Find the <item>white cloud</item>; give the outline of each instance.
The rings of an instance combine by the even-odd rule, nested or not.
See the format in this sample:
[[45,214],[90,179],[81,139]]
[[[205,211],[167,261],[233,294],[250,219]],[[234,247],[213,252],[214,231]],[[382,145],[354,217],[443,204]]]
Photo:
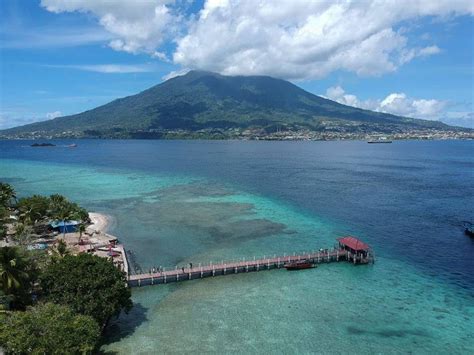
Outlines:
[[111,35],[100,28],[70,28],[64,29],[52,28],[36,28],[27,30],[17,29],[14,31],[2,31],[3,38],[0,41],[0,48],[9,49],[51,48],[63,48],[101,43],[111,39]]
[[124,0],[92,0],[42,0],[41,5],[49,11],[54,13],[69,12],[79,12],[90,13],[98,17],[100,24],[114,37],[109,43],[110,47],[116,50],[132,53],[146,53],[161,59],[165,59],[165,54],[159,51],[158,47],[162,44],[168,33],[173,32],[175,23],[180,17],[177,15],[172,14],[168,5],[174,2],[173,0],[138,0],[134,1]]
[[55,112],[50,112],[46,113],[46,117],[48,120],[52,119],[63,116],[61,111],[53,111]]
[[362,75],[379,75],[394,71],[400,66],[416,58],[436,54],[441,50],[434,44],[422,48],[410,45],[405,31],[395,29],[404,21],[418,19],[424,16],[444,17],[463,14],[474,14],[474,2],[467,0],[450,1],[446,0],[429,1],[423,0],[399,1],[355,1],[261,0],[257,1],[207,0],[199,15],[189,28],[188,33],[177,41],[177,48],[173,56],[174,62],[187,67],[216,71],[225,74],[266,74],[289,79],[309,79],[320,78],[336,70],[346,70]]
[[137,65],[129,64],[95,64],[91,65],[43,65],[47,67],[58,68],[67,68],[93,72],[106,73],[108,74],[113,73],[137,73],[152,72],[156,71],[156,67],[151,64],[135,64]]
[[452,125],[470,128],[474,128],[474,111],[452,111],[450,105],[447,101],[432,99],[421,99],[408,97],[405,93],[392,93],[381,99],[358,100],[357,95],[347,94],[341,86],[335,86],[327,89],[325,95],[320,95],[332,100],[349,106],[408,117],[432,120],[439,120],[445,123]]
[[190,69],[185,68],[180,70],[172,71],[169,73],[163,76],[162,79],[163,80],[165,81],[171,79],[175,77],[180,76],[187,74],[190,70]]
[[464,111],[452,111],[446,113],[446,117],[443,120],[443,122],[454,125],[471,128],[474,129],[474,112]]
[[383,99],[359,100],[356,95],[346,94],[341,86],[327,88],[325,97],[345,105],[381,112],[393,114],[408,117],[435,120],[445,119],[446,114],[445,110],[447,103],[444,101],[433,99],[417,99],[408,97],[405,93],[392,93],[388,95]]
[[57,117],[63,115],[59,111],[43,114],[36,114],[25,109],[19,108],[16,110],[4,111],[0,112],[0,130],[28,124],[36,122],[43,121]]
[[[200,12],[194,15],[182,10],[188,6],[187,0],[41,0],[42,6],[52,12],[81,12],[93,14],[101,25],[112,37],[109,44],[112,49],[134,53],[145,53],[162,60],[168,60],[166,53],[162,48],[174,41],[177,47],[172,55],[174,63],[186,68],[209,70],[227,74],[265,74],[288,79],[310,79],[321,78],[336,70],[350,71],[362,76],[376,76],[395,71],[400,66],[418,57],[424,57],[437,54],[442,50],[433,42],[423,46],[412,44],[408,38],[409,29],[400,25],[409,21],[416,21],[423,17],[434,16],[441,20],[459,15],[474,14],[474,3],[469,0],[388,0],[384,1],[370,0],[363,1],[355,0],[206,0]],[[423,36],[425,42],[430,38]]]

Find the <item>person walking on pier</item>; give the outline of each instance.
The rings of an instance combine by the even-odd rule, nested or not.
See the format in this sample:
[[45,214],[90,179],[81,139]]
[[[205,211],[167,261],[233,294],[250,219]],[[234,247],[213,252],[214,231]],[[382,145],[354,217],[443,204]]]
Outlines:
[[190,269],[194,268],[193,267],[193,264],[191,263],[189,263]]

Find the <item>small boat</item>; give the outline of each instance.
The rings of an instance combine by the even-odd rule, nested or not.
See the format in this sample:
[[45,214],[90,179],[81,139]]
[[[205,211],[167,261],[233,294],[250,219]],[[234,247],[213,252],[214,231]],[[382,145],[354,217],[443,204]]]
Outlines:
[[308,260],[298,260],[300,261],[289,262],[284,264],[284,267],[288,270],[290,271],[295,270],[308,269],[316,267],[316,265],[312,262]]
[[77,147],[77,144],[71,144],[66,147],[73,148]]
[[50,143],[35,143],[30,145],[32,147],[54,147],[57,145]]
[[464,231],[464,232],[467,236],[474,237],[474,229],[471,225],[471,227],[466,227]]
[[392,143],[392,141],[391,140],[383,139],[380,139],[376,140],[368,141],[367,143],[371,144],[386,143]]

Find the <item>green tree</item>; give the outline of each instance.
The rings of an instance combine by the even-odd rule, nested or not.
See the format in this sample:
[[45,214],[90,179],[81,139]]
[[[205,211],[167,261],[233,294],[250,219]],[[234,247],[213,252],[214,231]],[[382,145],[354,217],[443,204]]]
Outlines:
[[24,251],[17,247],[2,247],[0,250],[0,287],[5,296],[11,296],[13,300],[12,305],[15,308],[21,308],[31,302],[30,292],[31,292],[33,280],[36,275],[36,271],[33,264],[30,261]]
[[66,232],[66,222],[69,221],[74,218],[74,213],[67,204],[64,204],[60,206],[56,206],[56,208],[52,217],[56,220],[58,220],[62,221],[64,227],[63,232],[63,236],[65,236]]
[[2,205],[0,205],[0,239],[6,238],[5,237],[7,233],[7,225],[6,225],[9,219],[9,212],[7,208]]
[[51,203],[50,198],[44,196],[38,195],[34,195],[30,197],[22,198],[18,201],[17,207],[19,212],[19,217],[21,222],[29,224],[34,224],[38,222],[47,218],[50,214],[50,207]]
[[126,285],[126,278],[124,273],[117,269],[109,260],[88,254],[81,254],[77,256],[67,256],[55,263],[50,264],[44,271],[40,277],[40,283],[45,299],[48,301],[69,306],[73,310],[78,313],[94,317],[100,325],[105,326],[112,316],[118,316],[123,309],[126,313],[132,306],[130,289]]
[[0,314],[1,314],[9,310],[10,309],[10,305],[13,300],[13,296],[9,295],[5,295],[2,289],[0,289]]
[[12,203],[16,200],[16,194],[14,189],[11,185],[6,183],[0,182],[0,205],[1,205],[5,207],[11,207]]
[[71,203],[71,209],[73,212],[74,218],[83,222],[85,222],[89,221],[89,215],[87,211],[88,210],[86,210],[75,203]]
[[78,244],[80,244],[82,240],[82,236],[85,231],[86,231],[86,227],[84,223],[80,223],[78,227],[79,237]]
[[70,255],[70,253],[65,242],[63,240],[59,239],[55,247],[51,250],[52,252],[52,258],[53,262],[55,262],[59,260],[64,258],[65,256]]
[[0,325],[0,343],[5,349],[8,354],[89,354],[95,349],[100,337],[100,328],[97,323],[92,317],[75,314],[72,310],[65,306],[47,303],[29,309],[24,312],[14,312],[5,316]]
[[15,227],[15,233],[13,239],[21,246],[26,246],[31,243],[32,239],[32,227],[26,224],[22,223],[17,223]]

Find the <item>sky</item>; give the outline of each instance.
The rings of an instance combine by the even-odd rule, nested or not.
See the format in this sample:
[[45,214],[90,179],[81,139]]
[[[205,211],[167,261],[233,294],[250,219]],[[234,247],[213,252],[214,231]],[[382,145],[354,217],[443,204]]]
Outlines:
[[288,80],[310,92],[348,105],[422,119],[439,120],[449,124],[474,128],[474,62],[474,2],[462,0],[320,0],[199,0],[0,0],[0,129],[82,112],[119,98],[137,93],[176,75],[181,75],[192,69],[208,70],[227,75],[267,75]]

